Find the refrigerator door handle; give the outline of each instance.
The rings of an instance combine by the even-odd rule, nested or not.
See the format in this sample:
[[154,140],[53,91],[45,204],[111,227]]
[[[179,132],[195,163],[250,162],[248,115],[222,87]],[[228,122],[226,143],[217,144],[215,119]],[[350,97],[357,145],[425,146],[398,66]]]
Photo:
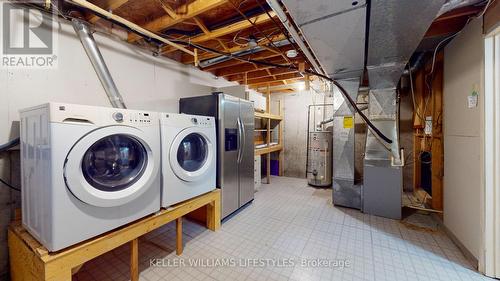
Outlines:
[[241,154],[240,163],[242,162],[244,154],[244,149],[246,146],[246,136],[245,127],[244,123],[243,123],[240,118],[240,122],[242,134],[240,135],[242,135],[241,140],[242,138]]
[[243,141],[242,136],[244,132],[243,133],[241,119],[239,118],[237,119],[238,133],[238,152],[237,163],[241,163],[243,147]]

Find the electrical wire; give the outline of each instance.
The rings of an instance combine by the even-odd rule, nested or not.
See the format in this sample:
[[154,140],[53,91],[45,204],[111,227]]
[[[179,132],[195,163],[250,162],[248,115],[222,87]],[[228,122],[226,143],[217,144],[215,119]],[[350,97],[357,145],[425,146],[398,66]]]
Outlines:
[[483,16],[492,3],[496,1],[497,0],[488,0],[488,1],[483,10],[480,14],[474,17],[469,17],[466,22],[464,26],[457,32],[447,37],[438,43],[438,44],[434,50],[431,70],[429,74],[432,74],[434,71],[435,62],[437,51],[441,45],[449,39],[451,39],[455,37],[461,33],[470,22],[472,18],[479,18]]
[[411,65],[408,65],[409,74],[410,82],[410,86],[412,98],[413,109],[414,111],[421,120],[424,120],[420,114],[419,112],[419,108],[417,108],[414,91],[412,75],[411,69]]
[[12,185],[8,183],[4,180],[0,178],[0,182],[2,183],[11,189],[17,191],[21,192],[21,189],[13,186]]
[[258,31],[261,35],[265,37],[265,38],[281,55],[288,63],[292,63],[289,59],[274,43],[269,37],[268,35],[261,31],[259,27],[240,10],[238,6],[231,1],[229,1],[229,2],[239,14],[251,24],[254,29]]
[[[345,89],[335,80],[325,75],[309,70],[305,70],[304,73],[311,75],[317,76],[333,83],[340,90],[343,95],[351,105],[357,112],[365,122],[373,131],[378,136],[383,140],[388,143],[392,143],[392,140],[384,135],[367,117],[359,108],[356,103],[349,95]],[[235,55],[210,48],[189,42],[182,41],[178,40],[174,40],[173,42],[189,46],[203,50],[207,52],[217,53],[221,55],[226,56],[230,58],[246,62],[267,66],[279,68],[299,71],[298,67],[291,65],[286,65],[271,63],[266,61],[250,59],[251,58],[243,58]]]
[[[245,62],[266,66],[299,71],[299,68],[292,65],[287,65],[271,63],[266,61],[240,57],[236,55],[200,45],[188,41],[188,42],[178,39],[174,39],[172,42],[202,50],[206,52],[210,52]],[[323,74],[321,74],[311,70],[303,70],[304,73],[322,78],[329,81],[337,87],[346,99],[361,117],[366,124],[372,129],[374,133],[384,141],[391,144],[393,141],[382,133],[357,106],[355,101],[351,98],[345,89],[335,80]],[[84,7],[82,7],[70,0],[65,0],[65,1],[76,5],[81,8],[89,11],[100,17],[105,19],[127,30],[144,38],[149,42],[153,42],[159,46],[163,46],[163,43],[142,33],[139,31],[131,28],[124,24],[97,12]],[[162,33],[157,36],[164,36]],[[62,17],[66,18],[65,16],[61,15]]]
[[477,17],[481,17],[484,16],[484,15],[491,4],[497,0],[488,0],[488,1],[484,9],[480,15]]

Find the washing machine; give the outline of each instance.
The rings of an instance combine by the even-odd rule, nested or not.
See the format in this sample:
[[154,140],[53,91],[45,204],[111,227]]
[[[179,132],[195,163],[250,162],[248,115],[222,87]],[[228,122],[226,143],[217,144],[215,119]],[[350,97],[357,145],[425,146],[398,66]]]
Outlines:
[[158,113],[101,107],[56,103],[50,103],[21,111],[22,221],[25,228],[50,251],[57,251],[116,228],[156,212],[160,210],[160,166],[161,162],[160,145],[159,118]]
[[213,117],[190,115],[183,114],[161,113],[160,119],[162,156],[162,207],[168,207],[172,205],[189,199],[208,192],[215,189],[216,185],[216,134],[215,121]]

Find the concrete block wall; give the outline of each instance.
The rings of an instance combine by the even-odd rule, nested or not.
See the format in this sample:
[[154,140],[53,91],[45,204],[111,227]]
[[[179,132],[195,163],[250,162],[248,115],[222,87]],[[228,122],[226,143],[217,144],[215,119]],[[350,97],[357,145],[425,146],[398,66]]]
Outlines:
[[284,176],[302,178],[306,178],[307,148],[307,136],[308,114],[308,109],[309,105],[316,104],[331,103],[331,99],[321,93],[304,90],[289,94],[271,94],[271,101],[281,101],[284,117],[283,141],[284,147]]

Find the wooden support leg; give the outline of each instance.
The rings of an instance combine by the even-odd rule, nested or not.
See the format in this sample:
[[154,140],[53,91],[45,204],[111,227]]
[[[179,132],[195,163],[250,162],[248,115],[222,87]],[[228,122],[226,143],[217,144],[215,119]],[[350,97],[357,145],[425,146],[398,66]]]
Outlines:
[[220,202],[220,198],[218,195],[215,200],[207,205],[206,212],[207,210],[206,219],[207,223],[206,227],[211,230],[214,231],[220,229],[221,223],[221,215]]
[[182,217],[176,219],[176,253],[177,255],[181,255],[183,251],[182,231]]
[[266,162],[267,160],[266,168],[266,172],[267,184],[270,184],[271,180],[270,181],[271,175],[270,177],[271,165],[271,153],[267,153],[269,154],[266,154]]
[[130,275],[131,281],[138,281],[139,279],[138,257],[138,238],[134,239],[130,242],[131,251],[130,258]]

